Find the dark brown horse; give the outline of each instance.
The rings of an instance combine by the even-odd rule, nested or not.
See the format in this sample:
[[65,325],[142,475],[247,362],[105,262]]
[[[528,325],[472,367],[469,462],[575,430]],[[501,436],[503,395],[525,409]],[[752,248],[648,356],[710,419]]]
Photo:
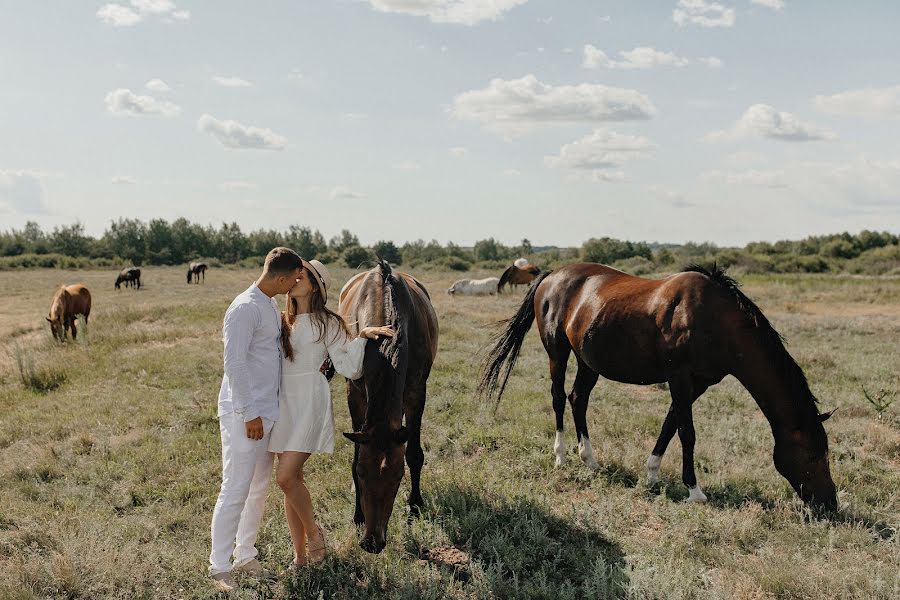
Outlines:
[[695,439],[691,405],[706,389],[732,374],[750,392],[770,424],[775,444],[774,465],[806,503],[834,510],[837,505],[835,486],[830,475],[827,437],[822,424],[832,413],[820,414],[804,374],[782,344],[782,339],[759,309],[721,269],[693,266],[660,281],[635,277],[603,265],[582,263],[567,266],[537,278],[516,315],[511,318],[487,359],[480,386],[481,391],[500,398],[524,339],[535,318],[545,350],[548,354],[557,433],[554,447],[558,465],[564,462],[563,418],[567,396],[564,388],[567,359],[574,350],[579,368],[569,397],[582,460],[590,466],[596,466],[586,425],[586,413],[590,393],[600,375],[619,382],[638,384],[669,383],[672,403],[655,447],[647,463],[649,480],[655,480],[666,447],[677,429],[683,448],[683,481],[690,490],[689,500],[702,502],[706,499],[696,480],[693,458]]
[[512,265],[505,270],[501,276],[496,292],[501,293],[507,284],[518,287],[518,285],[525,284],[527,285],[532,283],[536,277],[540,275],[541,271],[537,266],[531,265],[527,265],[523,267]]
[[205,272],[208,268],[205,263],[197,263],[193,262],[189,264],[187,272],[187,283],[189,284],[193,282],[200,283],[201,274],[205,283]]
[[360,547],[369,552],[378,553],[386,546],[387,527],[396,495],[405,471],[403,459],[410,469],[411,491],[408,500],[411,511],[416,514],[423,504],[420,488],[420,478],[424,457],[420,439],[422,417],[426,400],[426,384],[437,351],[438,329],[437,317],[425,287],[410,275],[392,270],[388,263],[380,260],[377,267],[355,276],[341,289],[339,311],[355,331],[367,326],[391,326],[396,332],[394,337],[368,343],[365,350],[362,378],[348,382],[347,395],[354,432],[343,434],[356,444],[352,471],[356,494],[355,523],[366,525]]
[[67,286],[61,286],[57,291],[52,301],[47,320],[50,324],[51,332],[56,340],[62,341],[66,338],[69,330],[71,330],[73,341],[77,336],[76,317],[83,314],[86,329],[91,309],[91,295],[87,288],[81,284]]
[[133,267],[129,267],[122,270],[118,276],[115,283],[115,289],[120,289],[121,284],[124,283],[126,287],[131,286],[138,289],[142,286],[140,281],[141,273],[141,269]]

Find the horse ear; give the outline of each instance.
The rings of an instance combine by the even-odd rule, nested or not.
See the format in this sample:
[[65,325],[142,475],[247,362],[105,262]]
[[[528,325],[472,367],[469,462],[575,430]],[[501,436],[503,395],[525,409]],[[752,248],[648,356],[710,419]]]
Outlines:
[[827,420],[836,412],[837,408],[834,409],[826,413],[819,414],[819,418],[820,422],[824,422]]
[[366,432],[351,432],[353,433],[344,432],[343,435],[349,440],[355,443],[362,444],[367,444],[370,440],[370,435]]
[[407,428],[405,426],[401,426],[394,434],[394,438],[397,444],[403,444],[407,442],[409,437]]

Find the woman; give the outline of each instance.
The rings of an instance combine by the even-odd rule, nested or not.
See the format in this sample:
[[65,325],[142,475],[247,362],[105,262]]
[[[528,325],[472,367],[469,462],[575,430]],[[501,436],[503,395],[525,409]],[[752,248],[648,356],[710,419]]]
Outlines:
[[359,336],[353,339],[343,319],[325,306],[331,278],[323,263],[303,260],[303,271],[288,295],[287,308],[282,317],[283,368],[280,401],[280,415],[271,432],[269,451],[278,455],[276,478],[285,495],[284,505],[295,554],[292,568],[309,563],[320,563],[325,557],[325,539],[321,529],[315,522],[311,499],[303,477],[303,466],[313,453],[332,453],[334,445],[334,426],[329,384],[319,368],[329,357],[336,371],[352,379],[360,378],[366,339],[376,339],[381,335],[391,337],[395,334],[389,327],[368,327],[361,330]]

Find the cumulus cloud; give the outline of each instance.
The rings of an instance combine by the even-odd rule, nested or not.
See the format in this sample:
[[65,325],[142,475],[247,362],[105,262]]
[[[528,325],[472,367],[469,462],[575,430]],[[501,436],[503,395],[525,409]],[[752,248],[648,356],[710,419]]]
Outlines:
[[137,183],[137,180],[133,176],[129,175],[115,175],[110,178],[110,183],[114,185],[132,185]]
[[648,69],[658,66],[672,66],[681,67],[690,63],[687,59],[668,52],[663,52],[650,47],[637,47],[629,51],[623,51],[619,53],[624,59],[620,61],[611,59],[602,51],[591,45],[584,45],[583,67],[595,69],[601,68],[618,69]]
[[365,195],[359,192],[353,190],[345,186],[338,186],[331,189],[330,196],[331,200],[336,200],[361,199],[365,197]]
[[151,91],[159,93],[165,93],[171,90],[170,86],[160,79],[151,79],[145,83],[145,88]]
[[287,143],[286,138],[269,129],[245,125],[233,120],[220,120],[208,114],[203,114],[198,121],[198,130],[213,135],[224,147],[238,149],[256,149],[283,150]]
[[707,171],[700,176],[703,181],[718,182],[728,185],[742,185],[759,186],[771,188],[782,188],[787,187],[784,171],[780,170],[770,171],[748,170],[747,171],[737,172]]
[[253,87],[252,83],[239,77],[231,76],[233,77],[217,76],[213,76],[212,80],[219,85],[225,87]]
[[153,115],[159,115],[169,117],[176,116],[181,112],[181,108],[176,104],[149,96],[135,94],[130,89],[119,88],[108,93],[104,99],[109,112],[115,115],[128,115],[132,116]]
[[497,20],[514,7],[526,3],[526,0],[375,0],[369,0],[370,5],[376,10],[381,12],[396,13],[426,17],[433,22],[438,23],[458,24],[472,26],[484,21],[493,21]]
[[702,57],[698,59],[701,63],[711,68],[720,68],[724,66],[724,61],[718,57],[710,56],[708,57]]
[[96,14],[97,18],[105,24],[116,27],[126,27],[133,26],[143,21],[145,17],[150,15],[158,17],[171,18],[182,21],[190,20],[190,10],[177,10],[176,4],[171,0],[131,0],[130,5],[113,3],[109,3],[101,7]]
[[694,24],[704,27],[732,27],[735,22],[735,10],[715,2],[707,2],[703,0],[679,0],[677,7],[673,12],[672,17],[673,21],[680,26]]
[[630,180],[623,171],[619,170],[626,162],[647,157],[657,148],[647,137],[621,134],[604,129],[598,129],[579,140],[563,146],[557,155],[545,157],[544,162],[547,167],[570,169],[583,173],[588,173],[592,180],[600,182],[625,182]]
[[48,210],[44,196],[44,188],[39,178],[40,174],[27,171],[6,171],[0,170],[0,201],[15,213],[32,214],[46,214]]
[[900,116],[900,85],[891,87],[879,88],[866,88],[838,93],[833,95],[819,95],[814,98],[813,103],[816,110],[822,113],[844,115],[871,117],[886,117]]
[[508,133],[528,131],[542,125],[555,124],[594,123],[617,121],[648,119],[655,113],[655,108],[648,97],[634,90],[609,87],[597,84],[588,84],[553,86],[542,83],[532,74],[519,79],[513,80],[493,79],[486,88],[462,93],[454,98],[451,114],[457,119],[481,122],[487,129]]
[[785,0],[751,0],[751,3],[767,7],[772,9],[778,11],[784,8],[785,4]]
[[748,108],[739,120],[728,130],[712,132],[706,136],[707,141],[719,141],[752,137],[761,137],[785,141],[813,141],[834,139],[835,134],[829,130],[821,128],[812,124],[802,122],[791,113],[776,111],[772,106],[764,104],[755,104]]

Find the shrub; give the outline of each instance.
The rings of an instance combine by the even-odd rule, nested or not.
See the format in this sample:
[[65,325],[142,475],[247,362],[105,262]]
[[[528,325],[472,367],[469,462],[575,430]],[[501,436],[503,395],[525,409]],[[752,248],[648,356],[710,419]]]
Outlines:
[[357,245],[355,246],[349,246],[343,250],[341,257],[346,266],[354,269],[359,267],[374,260],[374,256],[371,251]]

